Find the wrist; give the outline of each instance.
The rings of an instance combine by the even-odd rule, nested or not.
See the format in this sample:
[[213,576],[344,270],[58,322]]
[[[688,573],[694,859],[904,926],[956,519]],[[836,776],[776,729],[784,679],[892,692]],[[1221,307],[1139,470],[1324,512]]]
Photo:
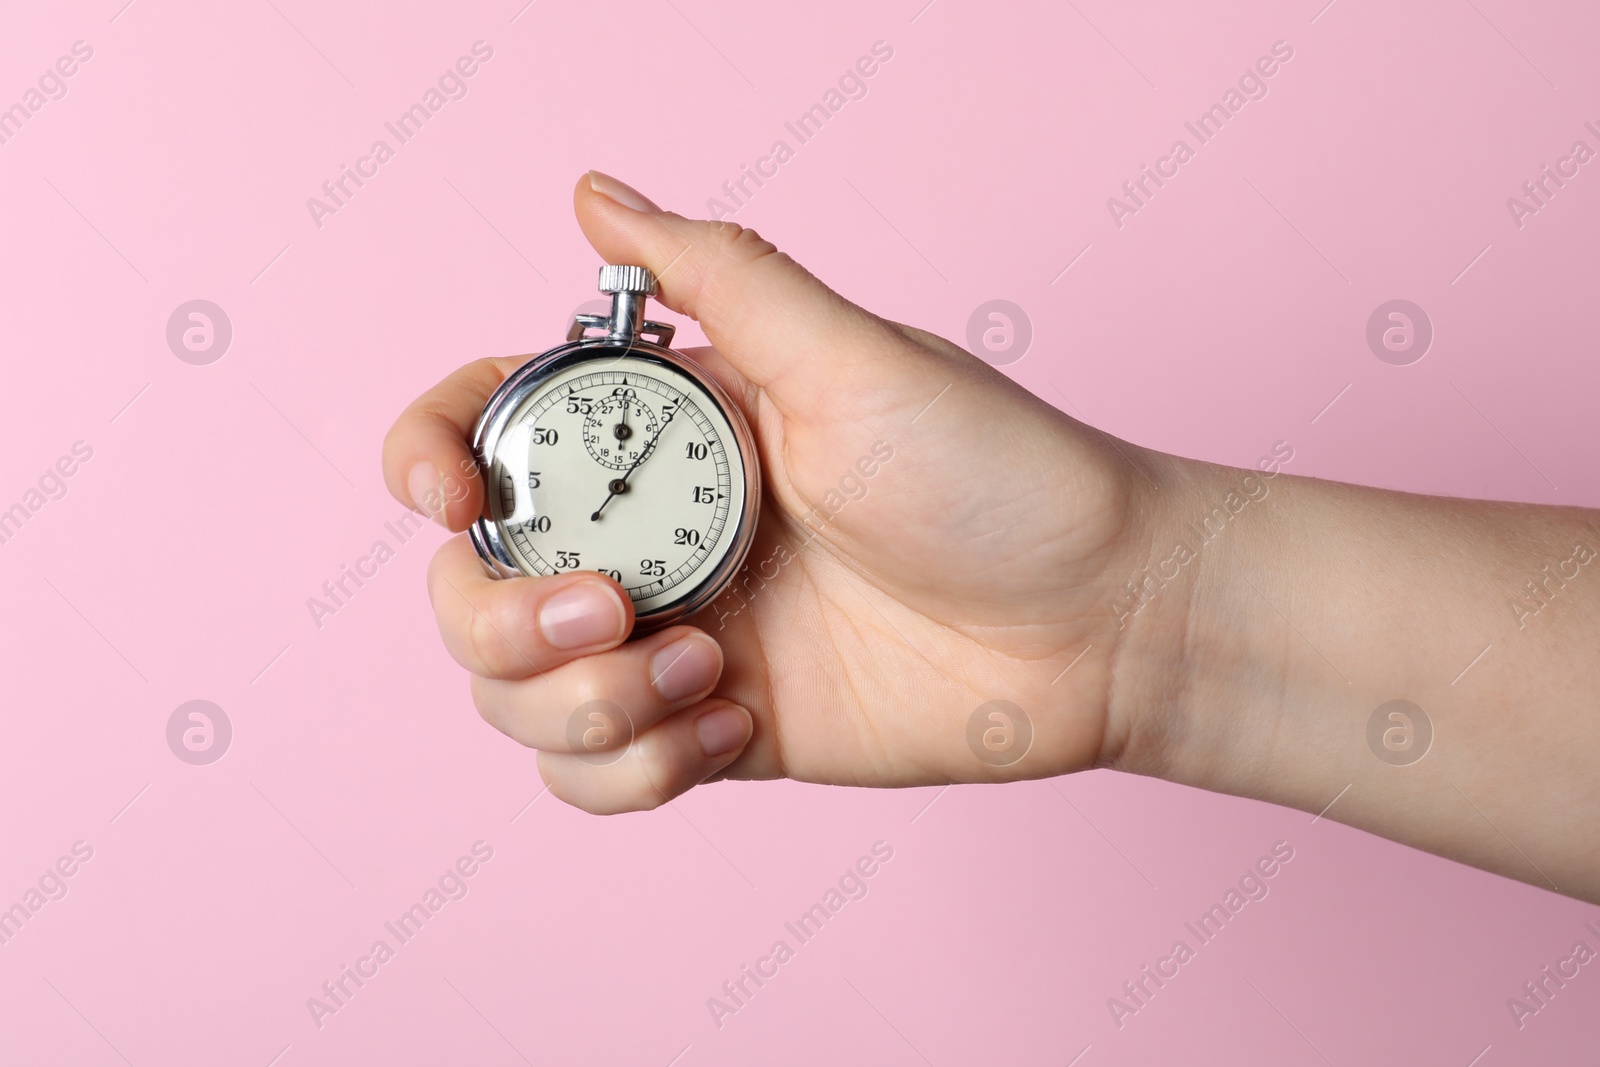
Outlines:
[[[1592,557],[1592,516],[1578,511],[1420,496],[1284,475],[1245,485],[1252,472],[1170,460],[1146,528],[1154,570],[1187,539],[1186,564],[1154,571],[1163,584],[1128,620],[1115,662],[1104,762],[1123,770],[1294,807],[1502,874],[1591,899],[1600,898],[1600,847],[1579,822],[1551,818],[1551,812],[1596,811],[1600,788],[1586,761],[1600,748],[1600,719],[1590,713],[1600,668],[1592,654],[1600,623],[1600,600],[1566,561]],[[1207,540],[1195,521],[1242,487],[1256,495]],[[1516,601],[1530,577],[1540,600]],[[1537,628],[1525,618],[1538,602]]]
[[1257,751],[1263,738],[1271,740],[1291,672],[1300,677],[1297,650],[1285,650],[1282,619],[1262,596],[1262,587],[1298,584],[1284,571],[1300,559],[1280,546],[1306,546],[1290,532],[1294,511],[1280,490],[1293,480],[1280,475],[1282,443],[1278,457],[1264,457],[1261,469],[1241,469],[1147,452],[1137,458],[1149,473],[1139,535],[1145,551],[1129,575],[1109,577],[1106,607],[1119,633],[1103,763],[1123,770],[1217,791],[1265,796],[1270,763]]

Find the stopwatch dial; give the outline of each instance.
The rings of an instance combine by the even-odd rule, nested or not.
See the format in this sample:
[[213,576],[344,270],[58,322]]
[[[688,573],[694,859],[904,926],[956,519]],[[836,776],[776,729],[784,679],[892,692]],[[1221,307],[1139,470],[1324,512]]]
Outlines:
[[493,474],[498,489],[493,518],[524,573],[547,576],[581,569],[600,570],[624,585],[641,615],[675,603],[705,583],[734,546],[746,503],[744,473],[733,428],[717,401],[691,376],[671,366],[635,359],[606,359],[587,362],[557,373],[525,400],[496,445]]
[[602,465],[625,472],[641,459],[659,429],[654,412],[634,394],[613,394],[595,402],[585,398],[578,398],[580,413],[586,413],[582,429],[584,445],[591,457]]

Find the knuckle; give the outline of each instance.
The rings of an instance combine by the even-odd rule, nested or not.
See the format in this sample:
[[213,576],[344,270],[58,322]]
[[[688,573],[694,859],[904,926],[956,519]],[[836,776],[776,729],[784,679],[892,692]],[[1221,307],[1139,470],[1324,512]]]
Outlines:
[[545,768],[541,759],[540,771],[546,787],[552,796],[563,804],[583,810],[587,810],[569,790],[565,781],[562,776],[555,774]]
[[482,607],[470,603],[465,606],[466,616],[463,638],[469,658],[475,663],[490,669],[498,660],[501,642],[488,616]]
[[382,445],[381,452],[386,473],[392,472],[403,478],[403,474],[397,468],[402,459],[401,444],[409,434],[409,427],[406,419],[402,417],[394,422],[386,432]]
[[470,399],[492,392],[503,380],[505,375],[498,360],[491,357],[481,357],[466,364],[440,384],[441,388],[427,398],[433,402],[436,409],[442,411],[449,410],[449,400],[465,398]]
[[776,246],[766,240],[755,230],[727,220],[719,220],[710,224],[709,232],[711,251],[716,258],[747,262],[777,252]]
[[580,691],[571,694],[564,705],[570,709],[564,717],[568,742],[574,751],[590,755],[617,750],[632,745],[637,732],[634,718],[624,706],[603,697],[596,697]]
[[477,675],[469,675],[469,686],[474,706],[481,718],[489,725],[504,732],[497,702],[493,700],[484,679]]
[[446,542],[434,554],[429,562],[424,583],[431,607],[434,613],[436,623],[442,631],[447,625],[445,613],[440,608],[440,587],[443,583],[443,576],[449,562],[450,542]]
[[481,357],[471,361],[463,367],[463,376],[485,381],[496,381],[501,377],[500,362],[496,357]]
[[[471,681],[474,704],[481,718],[500,733],[527,748],[538,748],[536,738],[530,730],[523,708],[511,706],[509,702],[516,695],[505,688],[503,683],[473,675]],[[528,714],[538,714],[538,709],[528,709]]]
[[546,783],[551,794],[562,803],[591,815],[610,815],[626,809],[607,803],[607,797],[601,792],[590,790],[574,790],[563,776],[553,774],[546,778]]
[[725,220],[715,220],[707,223],[707,231],[710,237],[713,250],[722,251],[730,247],[745,231],[743,225]]
[[615,708],[630,724],[640,709],[630,700],[615,665],[588,660],[582,661],[584,669],[578,677],[577,693],[579,701],[601,703]]
[[739,236],[736,247],[740,254],[752,260],[776,256],[784,259],[788,259],[787,255],[779,251],[776,245],[765,239],[756,231],[752,229],[747,229]]
[[[631,769],[630,786],[627,792],[631,810],[646,811],[653,810],[670,801],[680,790],[669,785],[679,777],[671,763],[669,749],[662,744],[659,732],[646,734],[637,740],[631,753],[634,765]],[[669,788],[662,789],[660,782],[668,782]]]
[[470,631],[474,656],[486,669],[495,674],[516,674],[538,669],[533,654],[538,647],[533,612],[527,608],[524,597],[512,595],[512,589],[496,585],[492,592],[505,594],[487,598],[487,602],[474,605]]

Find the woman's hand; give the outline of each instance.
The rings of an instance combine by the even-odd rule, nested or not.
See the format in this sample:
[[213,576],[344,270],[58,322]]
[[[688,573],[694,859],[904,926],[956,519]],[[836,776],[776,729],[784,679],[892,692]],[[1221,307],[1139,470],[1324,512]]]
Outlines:
[[[539,768],[554,795],[597,814],[655,807],[708,778],[791,778],[824,783],[901,786],[1050,776],[1110,760],[1128,734],[1114,704],[1117,663],[1150,660],[1128,646],[1142,629],[1113,611],[1108,594],[1147,563],[1157,486],[1173,461],[1117,442],[1068,418],[943,338],[879,318],[842,298],[749,229],[667,214],[616,180],[595,173],[577,183],[574,208],[585,234],[606,262],[642,264],[658,275],[662,303],[699,321],[715,348],[689,352],[740,402],[757,438],[768,493],[747,567],[731,589],[687,624],[626,643],[633,612],[619,586],[597,573],[491,581],[463,535],[445,544],[430,567],[430,592],[445,644],[472,676],[473,699],[488,722],[539,753]],[[467,441],[484,401],[521,359],[494,359],[465,366],[413,404],[392,428],[383,450],[386,481],[395,496],[460,532],[478,516],[484,499]],[[630,728],[593,731],[586,706],[597,699],[619,705]]]
[[[708,779],[789,777],[820,783],[897,786],[1044,777],[1102,764],[1298,807],[1536,884],[1599,901],[1600,719],[1592,705],[1600,684],[1600,514],[1586,510],[1439,499],[1277,474],[1287,443],[1256,472],[1179,459],[1124,444],[1066,417],[946,340],[879,318],[841,298],[750,230],[666,214],[615,180],[591,174],[575,190],[578,223],[606,261],[649,266],[667,305],[700,321],[715,348],[692,353],[740,402],[757,436],[768,490],[756,544],[736,585],[688,624],[625,644],[633,612],[620,588],[596,572],[491,582],[463,536],[443,546],[430,571],[431,594],[447,648],[470,673],[479,711],[502,731],[539,751],[540,772],[555,795],[594,813],[651,808]],[[459,532],[481,512],[483,495],[466,439],[485,400],[520,359],[471,363],[416,402],[389,433],[383,462],[390,491]],[[624,723],[590,714],[616,705]]]

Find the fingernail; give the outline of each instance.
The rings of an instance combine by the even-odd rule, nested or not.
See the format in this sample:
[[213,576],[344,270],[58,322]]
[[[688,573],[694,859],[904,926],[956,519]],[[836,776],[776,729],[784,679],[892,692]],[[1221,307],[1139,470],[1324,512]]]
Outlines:
[[750,714],[738,706],[727,706],[703,715],[697,720],[695,728],[702,751],[707,758],[719,757],[744,745],[751,734],[752,726]]
[[654,214],[659,214],[661,209],[642,194],[617,179],[598,171],[590,170],[588,174],[591,189],[621,205],[636,211]]
[[539,611],[539,627],[547,642],[554,648],[569,650],[609,643],[621,637],[626,623],[626,613],[618,595],[609,587],[595,582],[583,582],[558,592],[545,601]]
[[407,488],[415,507],[442,526],[448,527],[445,512],[445,497],[441,490],[442,480],[440,473],[432,462],[424,460],[415,464],[408,473]]
[[661,648],[650,659],[651,682],[662,698],[669,703],[678,701],[707,690],[714,685],[722,666],[721,650],[711,638],[700,634],[692,634]]

